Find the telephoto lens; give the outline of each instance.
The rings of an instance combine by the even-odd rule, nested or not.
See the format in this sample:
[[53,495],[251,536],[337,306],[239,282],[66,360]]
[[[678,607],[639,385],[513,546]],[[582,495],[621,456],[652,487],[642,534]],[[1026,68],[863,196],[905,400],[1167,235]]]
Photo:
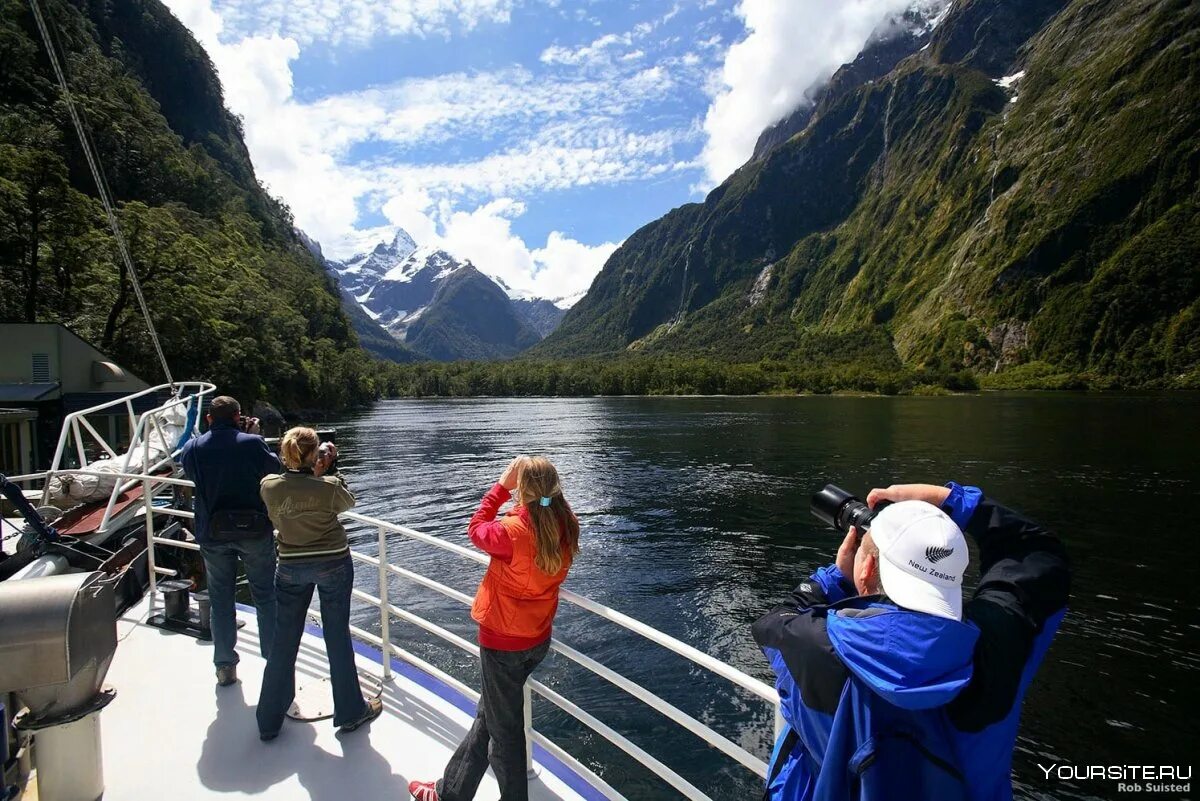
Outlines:
[[813,495],[811,501],[811,512],[816,517],[843,534],[847,533],[851,527],[855,527],[860,533],[869,528],[871,521],[877,513],[891,502],[881,501],[873,510],[862,500],[834,484],[827,484],[823,489]]

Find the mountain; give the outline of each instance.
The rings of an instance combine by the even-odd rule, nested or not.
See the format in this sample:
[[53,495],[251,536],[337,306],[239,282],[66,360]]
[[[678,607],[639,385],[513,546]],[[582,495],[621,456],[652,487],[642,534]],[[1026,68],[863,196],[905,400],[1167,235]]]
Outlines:
[[539,340],[547,336],[555,330],[568,310],[559,304],[566,301],[557,302],[542,298],[512,297],[511,301],[519,316],[537,332]]
[[[261,398],[284,408],[336,408],[369,400],[378,392],[374,364],[361,348],[339,301],[337,287],[294,233],[289,210],[259,185],[243,140],[240,120],[225,109],[220,81],[205,51],[159,0],[108,0],[104,3],[54,0],[41,4],[77,107],[86,123],[152,317],[174,378],[210,379],[248,405]],[[156,383],[163,376],[123,262],[116,257],[115,243],[28,2],[0,0],[0,299],[0,320],[63,322],[141,377]]]
[[816,104],[760,143],[760,152],[700,202],[682,206],[637,231],[612,255],[586,295],[532,355],[577,356],[625,351],[701,355],[736,361],[771,359],[1037,374],[1084,370],[1129,385],[1200,385],[1200,4],[1183,0],[956,0],[933,30],[911,39],[876,41],[821,89],[809,91]]
[[[399,363],[418,361],[422,358],[396,339],[363,308],[347,286],[347,282],[339,282],[339,295],[342,308],[355,332],[362,347],[378,358]],[[298,229],[296,233],[302,243],[326,270],[332,272],[331,266],[323,254],[320,244]]]
[[510,290],[500,279],[487,276],[470,263],[434,246],[420,246],[405,232],[399,229],[391,243],[379,243],[374,249],[341,262],[328,262],[328,269],[336,276],[344,291],[374,323],[404,345],[409,352],[437,360],[508,358],[537,343],[557,325],[566,311],[548,300],[524,297]]
[[878,25],[855,60],[845,65],[828,81],[809,87],[804,93],[804,100],[797,109],[783,119],[771,125],[761,133],[756,143],[751,160],[759,160],[792,137],[805,129],[813,117],[816,106],[827,96],[840,94],[847,88],[873,81],[889,73],[903,58],[918,52],[929,43],[930,35],[943,18],[950,5],[950,0],[923,0],[901,13],[887,18]]
[[512,357],[540,341],[541,336],[517,311],[510,299],[496,283],[469,264],[445,272],[430,303],[421,314],[407,324],[406,341],[417,351],[437,360],[446,361],[462,359],[485,360]]
[[417,245],[407,233],[399,228],[390,244],[381,242],[372,250],[366,253],[359,254],[344,262],[332,265],[340,279],[343,287],[356,297],[367,292],[396,266],[409,258],[417,249]]

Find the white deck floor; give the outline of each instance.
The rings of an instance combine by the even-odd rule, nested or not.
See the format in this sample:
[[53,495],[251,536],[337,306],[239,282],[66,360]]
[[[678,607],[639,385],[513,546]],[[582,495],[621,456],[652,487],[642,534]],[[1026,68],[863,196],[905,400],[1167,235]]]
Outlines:
[[[107,801],[140,801],[157,798],[184,801],[219,797],[347,801],[406,800],[409,780],[435,780],[470,723],[470,716],[441,695],[398,674],[384,689],[385,712],[375,723],[349,734],[338,734],[330,719],[310,724],[288,719],[278,739],[263,744],[258,738],[254,711],[263,671],[253,614],[238,613],[247,624],[239,633],[239,684],[217,688],[213,671],[211,644],[146,625],[149,609],[145,600],[118,621],[119,645],[106,682],[117,690],[117,697],[101,715]],[[559,765],[539,766],[538,777],[530,782],[531,800],[599,798],[594,791],[581,795],[568,787],[563,778],[580,788],[580,780]],[[309,633],[304,637],[297,666],[297,683],[327,675],[322,639]],[[482,801],[498,798],[498,789],[489,770],[477,796]],[[380,676],[379,664],[359,654],[359,671]]]

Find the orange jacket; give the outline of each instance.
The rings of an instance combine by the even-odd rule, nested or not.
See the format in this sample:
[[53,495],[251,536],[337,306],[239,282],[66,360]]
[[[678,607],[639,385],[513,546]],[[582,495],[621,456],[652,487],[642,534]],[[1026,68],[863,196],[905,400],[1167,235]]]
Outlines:
[[472,616],[480,625],[479,645],[497,650],[525,650],[540,644],[550,637],[552,624],[558,603],[558,591],[570,568],[571,554],[564,553],[564,567],[554,575],[545,574],[535,563],[536,549],[534,532],[526,510],[519,506],[500,520],[495,520],[496,512],[509,498],[509,492],[497,483],[485,497],[469,528],[471,540],[493,558],[479,586],[472,609]]

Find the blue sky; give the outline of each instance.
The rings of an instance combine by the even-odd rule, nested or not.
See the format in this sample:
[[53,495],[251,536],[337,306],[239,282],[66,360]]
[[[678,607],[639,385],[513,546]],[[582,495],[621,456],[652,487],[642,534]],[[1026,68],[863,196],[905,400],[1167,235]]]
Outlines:
[[[348,43],[324,44],[306,51],[292,64],[296,98],[306,101],[406,78],[431,78],[458,72],[495,74],[523,67],[534,81],[543,75],[557,82],[622,79],[668,61],[678,62],[697,50],[701,57],[686,72],[680,69],[656,82],[666,85],[617,117],[622,129],[641,134],[672,131],[670,158],[689,165],[649,179],[564,187],[522,196],[527,211],[513,221],[512,231],[527,241],[543,241],[555,229],[589,245],[623,240],[631,231],[700,193],[693,190],[704,176],[697,159],[702,143],[699,127],[710,100],[703,84],[708,73],[720,67],[721,44],[745,34],[741,22],[730,12],[731,3],[702,9],[697,4],[661,9],[662,3],[625,4],[609,3],[602,16],[587,6],[576,8],[515,7],[507,23],[485,21],[473,29],[426,37],[388,37],[363,47]],[[511,118],[496,126],[461,126],[433,140],[390,143],[363,140],[348,153],[351,160],[433,163],[476,161],[495,151],[517,146],[548,120]],[[652,33],[616,39],[597,51],[596,63],[565,64],[555,61],[554,47],[563,48],[565,59],[606,36],[622,37],[643,22],[655,26]],[[367,228],[388,223],[378,205],[363,201],[358,225]],[[707,47],[696,47],[697,34],[708,42]],[[604,110],[578,108],[572,114]]]
[[421,244],[441,246],[528,294],[577,298],[612,251],[633,231],[682,203],[698,200],[747,158],[760,129],[796,108],[805,89],[854,56],[882,18],[911,3],[940,4],[945,0],[352,0],[165,0],[205,47],[221,75],[228,107],[244,119],[247,141],[260,180],[291,206],[298,225],[321,242],[330,257],[345,258],[404,228]]

